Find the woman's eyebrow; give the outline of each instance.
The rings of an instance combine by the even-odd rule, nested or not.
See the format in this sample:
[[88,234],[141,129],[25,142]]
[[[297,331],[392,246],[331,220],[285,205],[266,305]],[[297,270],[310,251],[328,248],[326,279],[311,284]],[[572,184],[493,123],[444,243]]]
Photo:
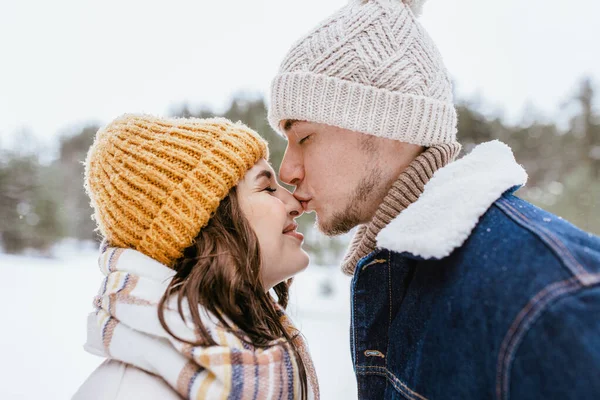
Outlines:
[[255,176],[255,181],[257,181],[262,178],[266,178],[269,180],[271,180],[273,175],[272,175],[271,171],[264,169],[266,170],[263,170]]

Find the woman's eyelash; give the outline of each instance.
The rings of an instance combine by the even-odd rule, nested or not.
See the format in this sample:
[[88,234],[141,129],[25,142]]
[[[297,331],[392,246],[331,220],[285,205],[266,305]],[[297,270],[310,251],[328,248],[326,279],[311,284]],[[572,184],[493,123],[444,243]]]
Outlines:
[[277,188],[268,187],[263,190],[270,192],[271,193],[272,193],[276,192]]

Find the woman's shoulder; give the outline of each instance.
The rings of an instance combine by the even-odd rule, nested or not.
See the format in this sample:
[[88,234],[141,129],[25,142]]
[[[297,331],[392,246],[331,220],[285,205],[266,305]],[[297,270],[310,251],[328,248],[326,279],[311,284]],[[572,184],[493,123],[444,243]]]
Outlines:
[[128,399],[169,400],[182,399],[164,380],[157,376],[151,374],[133,366],[114,360],[106,360],[95,370],[81,386],[71,399],[74,400],[123,400]]

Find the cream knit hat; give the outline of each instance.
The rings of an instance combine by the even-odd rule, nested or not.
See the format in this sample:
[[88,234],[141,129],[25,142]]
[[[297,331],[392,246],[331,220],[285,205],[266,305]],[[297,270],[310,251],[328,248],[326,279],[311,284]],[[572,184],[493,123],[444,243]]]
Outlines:
[[456,114],[452,97],[452,85],[437,48],[417,19],[425,0],[352,0],[348,4],[295,44],[285,58],[272,84],[268,119],[273,129],[280,132],[279,122],[290,119],[323,123],[351,130],[425,146],[456,142]]
[[85,166],[85,187],[90,198],[98,228],[110,245],[135,249],[168,266],[172,266],[208,222],[222,200],[256,162],[262,158],[268,159],[268,144],[255,132],[241,123],[235,123],[223,118],[200,119],[196,118],[160,118],[148,115],[127,114],[116,119],[97,132],[95,140],[88,153]]

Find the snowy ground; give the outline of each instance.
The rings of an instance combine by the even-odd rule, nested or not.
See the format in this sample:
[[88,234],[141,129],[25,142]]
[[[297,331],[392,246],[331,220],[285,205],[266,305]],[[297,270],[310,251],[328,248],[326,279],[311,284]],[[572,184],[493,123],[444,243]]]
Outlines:
[[[91,311],[91,302],[101,282],[101,275],[96,266],[95,252],[65,252],[56,259],[11,256],[0,254],[0,297],[4,308],[0,346],[0,400],[37,399],[68,399],[102,360],[83,351],[82,346],[86,336],[85,321],[87,313]],[[290,313],[308,341],[320,381],[322,399],[353,399],[357,397],[349,349],[349,280],[336,268],[325,268],[313,266],[298,277],[291,298]]]

